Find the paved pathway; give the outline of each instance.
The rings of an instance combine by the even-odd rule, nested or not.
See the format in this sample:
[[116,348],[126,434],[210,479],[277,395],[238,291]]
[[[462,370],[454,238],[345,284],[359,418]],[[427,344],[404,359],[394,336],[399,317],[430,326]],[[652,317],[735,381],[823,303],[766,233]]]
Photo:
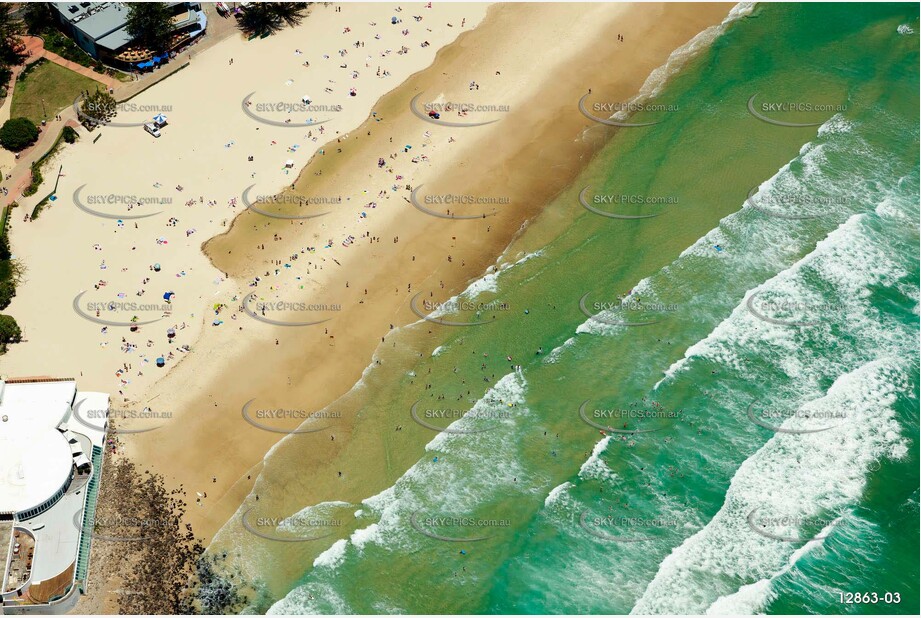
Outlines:
[[[170,75],[192,61],[193,56],[231,36],[239,35],[235,19],[220,17],[213,4],[202,4],[208,18],[207,32],[192,47],[153,72],[138,75],[134,81],[122,82],[65,59],[45,49],[41,38],[32,36],[22,36],[27,56],[24,64],[14,69],[3,110],[0,110],[0,118],[10,105],[16,78],[25,66],[43,57],[51,61],[104,84],[114,92],[115,99],[122,102]],[[31,213],[31,202],[41,199],[46,192],[50,178],[46,173],[46,185],[36,194],[28,198],[22,198],[22,192],[31,182],[31,164],[45,154],[51,147],[64,125],[78,126],[77,115],[72,106],[68,106],[44,126],[37,142],[27,149],[21,152],[12,170],[0,168],[0,173],[10,173],[10,179],[2,178],[2,186],[8,189],[8,195],[0,195],[0,205],[4,206],[17,200],[23,208],[12,212],[13,217]],[[83,136],[83,139],[94,139],[96,132]]]
[[52,62],[85,76],[100,82],[107,86],[110,90],[116,87],[120,83],[116,79],[104,74],[99,73],[89,68],[68,60],[56,54],[45,49],[43,40],[39,37],[31,36],[22,36],[25,47],[25,51],[28,55],[24,64],[27,65],[32,63],[43,57]]

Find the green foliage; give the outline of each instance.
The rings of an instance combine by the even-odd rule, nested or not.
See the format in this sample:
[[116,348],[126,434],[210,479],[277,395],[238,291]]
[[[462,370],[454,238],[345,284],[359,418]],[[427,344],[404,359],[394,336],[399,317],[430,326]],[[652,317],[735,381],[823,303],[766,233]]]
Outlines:
[[43,176],[41,172],[41,161],[35,161],[31,166],[31,181],[28,187],[23,190],[23,196],[27,197],[35,194],[43,181]]
[[9,67],[21,64],[24,58],[24,46],[20,38],[25,32],[24,24],[13,13],[14,7],[13,3],[2,3],[0,7],[0,66]]
[[20,117],[7,120],[0,129],[0,144],[5,148],[14,152],[18,152],[32,144],[37,140],[39,133],[39,129],[32,121],[27,118]]
[[127,30],[130,35],[135,38],[143,45],[154,52],[158,52],[166,50],[170,42],[173,29],[171,14],[166,4],[161,2],[147,2],[145,3],[130,3],[127,21]]
[[238,24],[245,34],[249,36],[261,36],[275,33],[281,30],[286,26],[295,26],[300,24],[306,14],[306,4],[293,2],[262,2],[249,4],[243,13]]
[[66,143],[71,144],[75,143],[79,137],[77,131],[72,127],[68,125],[63,128],[62,134],[63,138]]
[[0,309],[4,309],[9,306],[12,298],[16,295],[14,282],[7,280],[2,280],[0,283]]
[[16,321],[12,316],[4,315],[0,315],[0,345],[4,345],[10,343],[16,343],[21,341],[22,337],[21,331]]
[[115,98],[105,90],[98,90],[84,97],[81,103],[81,120],[84,125],[91,128],[102,122],[111,120],[117,114],[116,102]]
[[45,58],[41,58],[27,65],[22,69],[17,77],[17,85],[20,85],[26,81],[31,73],[40,67],[48,62]]
[[92,68],[96,61],[71,39],[54,28],[49,28],[41,33],[44,43],[45,49],[59,55],[64,58],[84,66]]
[[50,8],[45,2],[32,2],[27,4],[24,11],[23,20],[29,34],[38,35],[54,26],[55,20]]

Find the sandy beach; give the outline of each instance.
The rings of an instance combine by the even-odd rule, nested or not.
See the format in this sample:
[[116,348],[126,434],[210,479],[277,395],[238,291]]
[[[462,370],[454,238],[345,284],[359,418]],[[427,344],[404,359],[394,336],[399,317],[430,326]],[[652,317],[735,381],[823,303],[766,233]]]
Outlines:
[[[125,453],[188,491],[195,534],[209,540],[246,499],[266,451],[304,418],[279,418],[267,432],[243,420],[244,404],[318,411],[353,387],[390,330],[418,320],[409,303],[420,292],[444,301],[489,268],[527,221],[585,165],[609,132],[578,113],[577,102],[588,90],[609,101],[629,101],[672,51],[726,16],[732,5],[482,5],[391,6],[374,5],[314,6],[302,25],[261,41],[228,40],[192,58],[190,66],[131,100],[139,106],[170,108],[162,137],[154,139],[138,127],[99,129],[57,156],[63,170],[57,201],[34,222],[21,221],[30,204],[13,213],[13,248],[28,270],[10,310],[27,338],[3,356],[3,374],[77,376],[83,389],[109,391],[130,418],[116,421],[120,427],[157,430],[120,436]],[[316,495],[300,497],[306,505],[326,499],[336,474],[328,467],[349,443],[356,419],[341,419],[331,440],[317,439],[302,465],[317,476]],[[494,198],[496,216],[458,221],[425,214],[408,201],[419,186],[417,197],[460,194]],[[245,196],[272,196],[287,188],[288,204],[258,206],[289,217],[329,213],[315,218],[280,219],[246,211]],[[416,110],[441,109],[441,120],[461,124],[496,121],[482,126],[443,126],[421,118],[409,108],[416,95]],[[382,479],[371,474],[366,486],[352,485],[344,499],[360,499]],[[302,327],[272,325],[249,314],[285,322],[329,320]],[[74,203],[122,217],[122,221],[87,214]],[[305,97],[324,111],[291,112]],[[484,111],[461,111],[447,102],[485,106]],[[123,112],[117,121],[143,121],[144,114]],[[115,304],[117,310],[96,312],[89,303]],[[483,213],[479,204],[451,214]],[[133,317],[144,323],[133,333],[127,325]],[[303,198],[326,203],[301,207]],[[91,318],[126,323],[106,326]],[[323,124],[301,127],[308,117]],[[68,239],[50,247],[47,238]]]

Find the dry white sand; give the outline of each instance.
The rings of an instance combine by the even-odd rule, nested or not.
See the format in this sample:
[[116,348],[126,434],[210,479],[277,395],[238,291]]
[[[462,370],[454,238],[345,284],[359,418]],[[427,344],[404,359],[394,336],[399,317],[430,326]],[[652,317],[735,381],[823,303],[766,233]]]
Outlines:
[[[247,215],[215,247],[233,250],[235,280],[227,280],[200,252],[200,244],[222,231],[243,209],[240,194],[253,183],[251,195],[272,194],[291,184],[308,159],[331,135],[344,137],[368,117],[379,97],[433,60],[435,50],[483,20],[486,5],[437,5],[431,10],[408,4],[397,14],[390,5],[316,6],[303,26],[260,41],[229,40],[194,57],[191,66],[130,101],[139,106],[171,105],[169,124],[158,141],[137,128],[104,128],[98,144],[89,144],[95,133],[64,152],[59,201],[32,223],[22,224],[22,210],[14,213],[13,249],[29,269],[11,309],[30,341],[12,347],[3,360],[4,375],[74,375],[89,389],[123,392],[126,399],[177,415],[163,429],[126,440],[142,464],[209,496],[189,513],[196,531],[209,538],[249,492],[246,475],[280,435],[257,431],[239,420],[240,395],[313,384],[309,409],[318,409],[353,385],[388,325],[417,319],[406,311],[407,282],[437,288],[442,280],[449,290],[472,275],[444,257],[454,244],[443,221],[419,214],[403,201],[405,184],[461,192],[482,154],[503,151],[499,167],[487,169],[499,196],[513,188],[501,186],[523,167],[543,177],[556,173],[542,153],[519,163],[514,156],[531,138],[533,127],[555,126],[561,113],[571,114],[585,84],[591,85],[598,66],[613,67],[619,100],[628,100],[671,50],[726,13],[729,7],[712,5],[695,16],[661,5],[553,4],[506,7],[489,36],[460,41],[421,84],[406,84],[426,91],[422,101],[451,101],[509,105],[510,113],[446,114],[445,120],[503,120],[478,129],[448,129],[407,117],[405,106],[386,119],[357,159],[343,142],[347,173],[313,179],[311,167],[297,185],[344,196],[345,206],[324,217],[280,228],[281,241],[265,237],[265,218]],[[274,328],[239,313],[239,303],[259,274],[258,295],[271,300],[345,303],[331,330],[337,335],[335,348],[311,344],[292,350],[291,329]],[[108,329],[77,316],[70,306],[79,291],[87,290],[84,300],[162,303],[163,292],[175,292],[170,316],[131,334],[125,326]],[[340,104],[345,109],[319,128],[272,127],[252,121],[241,111],[241,99],[255,90],[253,101],[297,104],[308,93],[315,104]],[[73,206],[72,191],[85,184],[84,196],[113,193],[172,198],[172,203],[136,207],[128,215],[163,210],[158,216],[123,223],[93,217]],[[602,53],[597,43],[620,31],[638,34],[616,51]],[[374,317],[359,313],[360,288],[382,293],[370,303]],[[158,318],[160,312],[134,311],[99,316],[114,320]],[[254,365],[269,365],[278,375],[259,384],[239,385],[257,379]],[[424,236],[409,273],[410,238]],[[480,240],[485,253],[502,252],[498,242]],[[153,367],[157,356],[168,357],[166,370]],[[117,120],[131,121],[146,115],[122,113]],[[476,226],[468,234],[497,237]],[[174,343],[166,340],[169,327],[178,328]],[[571,122],[558,138],[572,140]],[[123,352],[122,336],[138,347]],[[335,138],[326,147],[330,160],[337,146]],[[369,247],[366,232],[383,240]],[[195,351],[187,355],[176,348],[194,344]],[[214,303],[229,305],[215,317]],[[92,206],[112,213],[118,206]],[[132,369],[115,376],[125,362]],[[391,76],[379,78],[378,65]],[[350,234],[357,242],[342,246]]]
[[[113,392],[112,403],[143,398],[146,389],[182,357],[181,346],[194,343],[202,328],[212,328],[213,303],[229,303],[242,292],[209,264],[199,248],[204,241],[223,230],[242,209],[241,193],[252,184],[251,195],[272,195],[294,181],[298,171],[326,141],[348,132],[367,118],[380,96],[432,62],[437,50],[483,19],[487,4],[436,4],[430,9],[421,4],[405,5],[397,13],[392,5],[374,4],[330,6],[314,5],[302,25],[262,40],[247,41],[236,37],[192,57],[190,66],[133,98],[114,122],[141,122],[164,108],[170,122],[157,140],[138,127],[108,127],[86,134],[47,166],[45,186],[13,212],[12,250],[27,272],[8,311],[21,325],[26,342],[15,346],[3,357],[3,375],[78,376],[83,389]],[[91,302],[151,305],[154,309],[124,307],[99,313],[101,319],[117,321],[161,319],[132,333],[124,326],[105,327],[79,316],[71,305],[82,290],[81,308]],[[280,113],[256,109],[266,103],[297,105],[308,94],[314,105],[340,105],[340,112]],[[58,164],[64,165],[57,198],[35,222],[23,223],[22,217],[53,184]],[[157,216],[121,222],[89,215],[74,205],[73,193],[82,186],[81,202],[98,211],[129,216],[161,211]],[[253,91],[251,110],[273,121],[293,120],[285,127],[261,124],[244,115],[240,103]],[[133,207],[117,201],[126,196],[167,202]],[[320,126],[295,127],[308,119],[330,119]],[[163,304],[164,292],[176,293],[169,306]],[[166,358],[166,369],[155,368],[157,357]],[[177,330],[173,341],[167,339],[168,327]],[[103,203],[87,204],[102,195]],[[108,194],[120,196],[108,204]],[[215,328],[235,328],[229,322]]]

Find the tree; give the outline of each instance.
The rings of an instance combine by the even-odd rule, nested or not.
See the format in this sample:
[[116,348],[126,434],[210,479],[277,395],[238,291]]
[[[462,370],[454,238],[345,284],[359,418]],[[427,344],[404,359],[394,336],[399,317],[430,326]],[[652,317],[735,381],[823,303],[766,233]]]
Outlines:
[[18,152],[32,144],[37,140],[39,133],[38,127],[30,120],[23,117],[8,119],[0,128],[0,144],[5,148],[14,152]]
[[0,7],[0,66],[7,68],[21,64],[25,58],[24,45],[20,38],[24,33],[23,23],[13,13],[13,3],[2,3]]
[[4,309],[8,307],[16,293],[14,283],[10,280],[0,280],[0,309]]
[[32,2],[25,5],[23,20],[29,34],[36,35],[46,31],[54,26],[55,21],[50,8],[46,2]]
[[160,52],[168,49],[173,29],[172,17],[166,3],[160,2],[151,2],[147,3],[130,3],[126,27],[128,34],[135,38],[145,47],[154,52]]
[[76,130],[72,127],[68,125],[63,128],[62,134],[64,141],[69,144],[72,144],[76,142],[78,138],[78,134]]
[[88,128],[92,128],[98,124],[102,124],[107,121],[111,120],[117,113],[116,101],[114,97],[105,90],[98,90],[85,96],[81,103],[80,116],[82,124]]
[[249,36],[259,36],[276,33],[286,26],[298,26],[306,15],[306,4],[293,2],[261,2],[251,4],[245,9],[239,23],[240,28]]
[[0,315],[0,346],[4,346],[8,343],[16,343],[21,341],[22,335],[20,328],[15,320],[12,316],[4,315]]
[[0,230],[0,261],[10,260],[12,254],[10,246],[9,241],[8,235],[3,231],[5,230]]

